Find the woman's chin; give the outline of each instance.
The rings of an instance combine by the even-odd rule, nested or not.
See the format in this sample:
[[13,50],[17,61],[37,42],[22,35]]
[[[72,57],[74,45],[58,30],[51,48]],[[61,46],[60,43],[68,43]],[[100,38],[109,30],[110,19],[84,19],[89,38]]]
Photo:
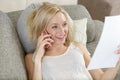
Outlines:
[[65,41],[59,41],[55,42],[55,44],[60,45],[65,43]]

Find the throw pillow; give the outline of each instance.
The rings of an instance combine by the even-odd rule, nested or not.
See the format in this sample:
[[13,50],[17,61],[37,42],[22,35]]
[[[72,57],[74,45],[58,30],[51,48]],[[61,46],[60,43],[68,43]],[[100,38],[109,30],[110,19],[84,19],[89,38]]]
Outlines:
[[24,62],[24,57],[22,53],[23,53],[23,52],[18,39],[17,34],[14,27],[13,26],[11,22],[11,21],[6,14],[1,11],[0,12],[0,80],[27,80],[26,72]]
[[69,21],[73,27],[72,28],[74,32],[74,40],[73,38],[74,41],[82,43],[86,48],[87,38],[87,18],[85,18],[77,20],[72,20],[72,19],[68,14],[67,16]]
[[31,39],[29,38],[28,34],[28,30],[26,26],[28,25],[26,23],[28,14],[32,11],[37,7],[41,5],[42,4],[32,4],[26,8],[21,14],[18,20],[16,29],[17,29],[18,34],[21,42],[23,46],[26,53],[30,53],[34,52],[35,48],[35,42]]
[[82,18],[84,19],[77,20],[73,20],[74,28],[74,33],[75,31],[74,35],[75,33],[74,40],[74,41],[79,42],[80,42],[85,46],[86,46],[87,38],[86,32],[87,28],[87,18]]

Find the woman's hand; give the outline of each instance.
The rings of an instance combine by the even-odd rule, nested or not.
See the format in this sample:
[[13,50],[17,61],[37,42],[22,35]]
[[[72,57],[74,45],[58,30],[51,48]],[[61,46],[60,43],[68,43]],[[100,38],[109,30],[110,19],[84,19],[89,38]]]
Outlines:
[[37,43],[37,45],[34,55],[35,53],[35,60],[38,60],[36,61],[41,60],[42,56],[43,57],[45,53],[45,48],[49,48],[47,47],[52,46],[51,43],[54,42],[50,37],[51,37],[51,35],[43,33],[39,36]]
[[[120,45],[119,45],[117,50],[116,53],[120,55]],[[120,57],[117,64],[117,67],[120,67]]]
[[120,54],[120,45],[118,45],[117,55],[118,54]]

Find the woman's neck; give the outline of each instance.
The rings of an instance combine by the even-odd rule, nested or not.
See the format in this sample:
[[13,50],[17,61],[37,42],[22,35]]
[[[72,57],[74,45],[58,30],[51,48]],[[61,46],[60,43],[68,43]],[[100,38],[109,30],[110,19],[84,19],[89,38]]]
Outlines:
[[63,44],[61,44],[57,45],[59,44],[55,44],[53,45],[47,49],[46,48],[46,52],[45,55],[52,56],[59,55],[65,52],[67,48],[68,47]]

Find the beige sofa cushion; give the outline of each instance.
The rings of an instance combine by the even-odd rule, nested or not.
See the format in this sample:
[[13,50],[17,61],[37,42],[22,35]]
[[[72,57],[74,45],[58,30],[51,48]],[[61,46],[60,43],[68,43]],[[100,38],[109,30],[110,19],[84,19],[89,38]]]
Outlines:
[[75,34],[74,37],[74,41],[82,43],[86,48],[87,36],[86,32],[87,28],[87,18],[82,18],[84,19],[77,20],[73,20],[73,25],[74,23],[73,29]]
[[24,59],[23,52],[18,39],[17,34],[14,27],[13,27],[11,22],[9,18],[8,19],[7,15],[0,11],[0,80],[27,80],[25,67],[24,64]]

